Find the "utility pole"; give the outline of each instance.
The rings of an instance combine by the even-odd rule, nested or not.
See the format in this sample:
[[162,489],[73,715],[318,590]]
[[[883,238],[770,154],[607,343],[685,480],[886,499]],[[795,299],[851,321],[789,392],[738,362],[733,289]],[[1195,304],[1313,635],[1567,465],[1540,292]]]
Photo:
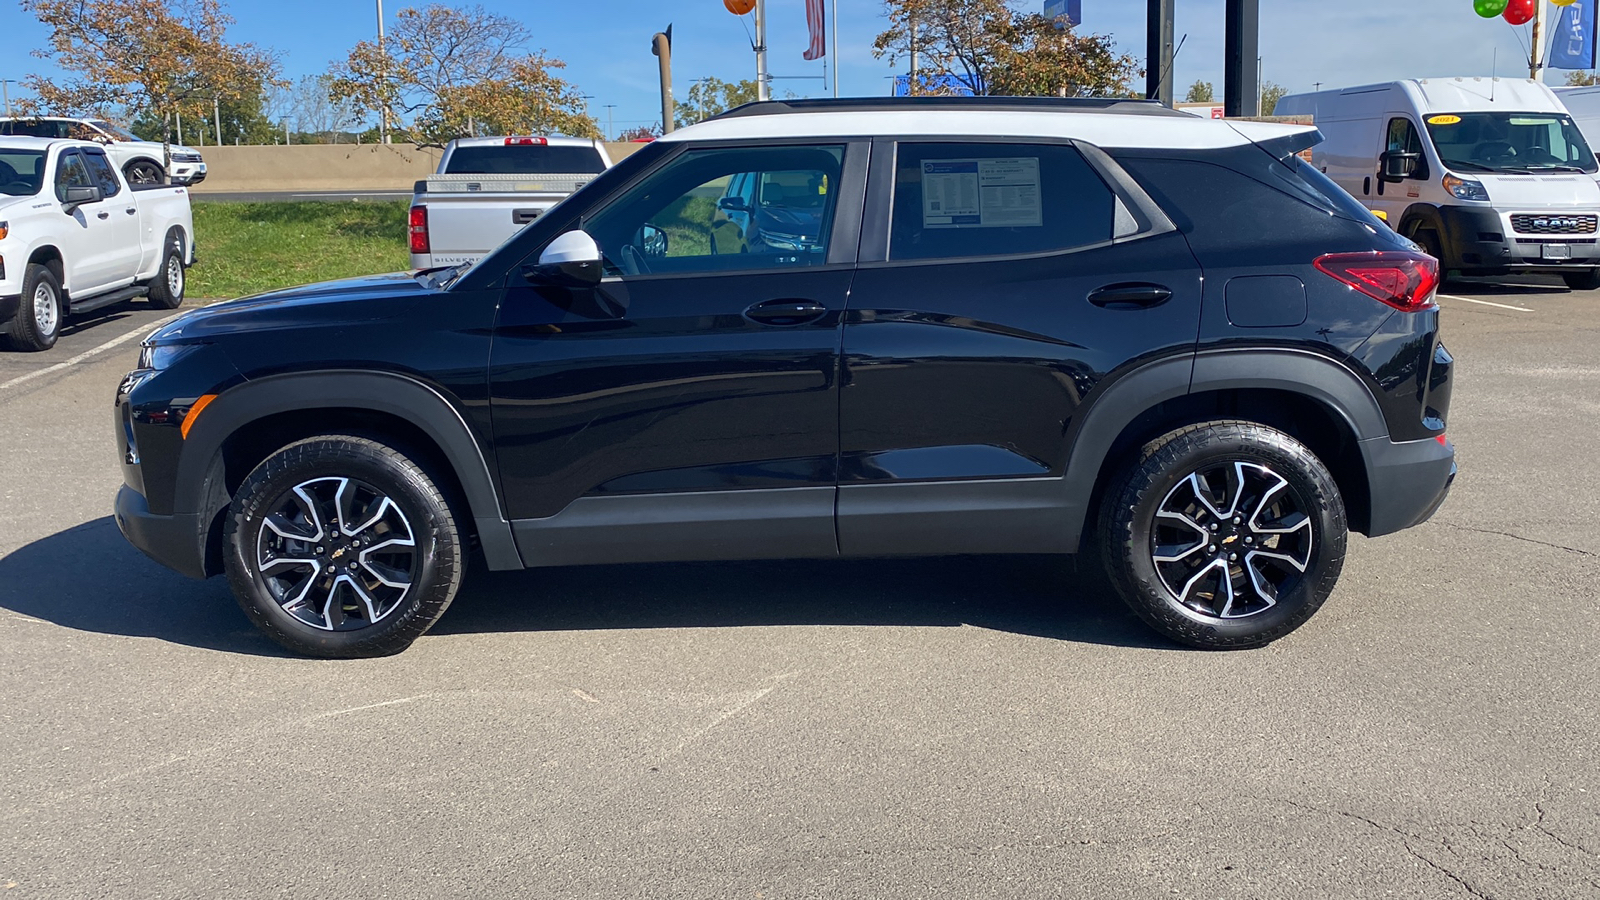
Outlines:
[[216,141],[217,146],[221,146],[223,142],[222,137],[220,115],[220,100],[214,95],[213,101]]
[[1148,55],[1146,71],[1147,79],[1147,99],[1157,99],[1163,106],[1172,107],[1174,100],[1173,85],[1175,0],[1147,0],[1147,41]]
[[603,105],[607,112],[608,121],[607,126],[607,140],[614,140],[616,136],[614,125],[614,110],[618,104],[611,103]]
[[183,141],[181,110],[181,103],[176,108],[176,121],[177,143],[182,144]]
[[766,101],[771,99],[767,57],[766,25],[767,21],[765,0],[757,0],[755,10],[755,48],[757,72],[757,100]]
[[12,111],[9,99],[9,92],[8,85],[11,83],[21,83],[14,80],[6,79],[0,79],[0,93],[4,93],[4,102],[5,114],[8,118],[12,116]]
[[672,48],[671,39],[672,27],[670,23],[666,30],[655,34],[652,41],[652,52],[659,57],[659,66],[662,118],[662,134],[671,133],[675,127],[674,120],[675,104],[672,92],[671,57]]
[[379,126],[381,143],[389,144],[388,122],[389,110],[388,106],[387,59],[384,44],[384,17],[382,0],[376,0],[378,49],[380,57],[380,121]]
[[918,80],[917,24],[914,15],[909,20],[909,70],[907,90],[907,96],[911,96],[915,91]]
[[1531,44],[1530,77],[1536,81],[1543,82],[1546,56],[1546,44],[1547,4],[1542,0],[1538,0],[1536,7],[1537,11],[1532,25]]

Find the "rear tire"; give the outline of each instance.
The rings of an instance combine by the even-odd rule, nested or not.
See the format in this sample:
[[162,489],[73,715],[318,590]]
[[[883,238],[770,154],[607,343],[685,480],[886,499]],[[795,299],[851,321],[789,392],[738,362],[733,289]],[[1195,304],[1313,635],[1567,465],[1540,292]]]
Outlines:
[[1587,291],[1600,290],[1600,268],[1580,273],[1565,273],[1562,277],[1567,286],[1573,291]]
[[1305,446],[1282,432],[1247,421],[1211,421],[1173,431],[1143,446],[1138,457],[1113,484],[1100,511],[1101,550],[1108,575],[1132,610],[1153,628],[1175,641],[1203,649],[1243,649],[1263,646],[1297,629],[1321,607],[1334,587],[1344,559],[1347,535],[1345,511],[1337,486],[1323,463]]
[[183,238],[180,232],[174,230],[168,237],[158,272],[154,280],[150,283],[148,297],[152,305],[161,309],[176,309],[182,304],[186,285]]
[[459,586],[463,571],[461,542],[449,505],[429,474],[400,451],[373,440],[345,435],[324,435],[296,442],[272,454],[251,473],[235,494],[224,527],[225,564],[231,587],[244,613],[269,637],[294,653],[327,658],[377,657],[401,652],[430,628],[446,610]]
[[13,346],[21,350],[34,352],[47,350],[56,345],[66,310],[58,277],[47,265],[29,264],[25,269],[20,305],[9,327],[9,337]]

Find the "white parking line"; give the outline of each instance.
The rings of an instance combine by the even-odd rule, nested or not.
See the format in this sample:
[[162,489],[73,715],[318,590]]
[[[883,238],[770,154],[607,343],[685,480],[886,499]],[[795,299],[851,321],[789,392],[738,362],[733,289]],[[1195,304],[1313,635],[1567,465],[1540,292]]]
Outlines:
[[54,365],[16,377],[0,384],[0,391],[55,372],[60,371],[101,353],[148,334],[155,329],[177,318],[181,313],[177,313],[150,324],[145,328],[136,329]]
[[1466,297],[1440,294],[1436,296],[1441,299],[1458,300],[1465,302],[1494,307],[1503,309],[1526,312],[1533,312],[1534,310],[1526,308],[1470,298]]

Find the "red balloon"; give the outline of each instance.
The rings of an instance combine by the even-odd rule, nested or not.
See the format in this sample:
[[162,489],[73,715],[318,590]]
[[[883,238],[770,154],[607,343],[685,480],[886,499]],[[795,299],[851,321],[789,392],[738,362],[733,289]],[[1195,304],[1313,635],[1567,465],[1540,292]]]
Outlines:
[[1503,18],[1512,25],[1524,25],[1536,17],[1538,0],[1510,0],[1503,14]]
[[751,12],[756,5],[755,0],[724,0],[724,4],[728,11],[736,15],[742,16]]

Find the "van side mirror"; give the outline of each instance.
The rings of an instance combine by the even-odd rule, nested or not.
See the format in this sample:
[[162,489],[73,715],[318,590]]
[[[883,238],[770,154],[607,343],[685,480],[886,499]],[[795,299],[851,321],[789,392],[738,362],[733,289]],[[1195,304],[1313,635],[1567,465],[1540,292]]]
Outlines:
[[536,265],[524,267],[524,276],[536,280],[543,280],[567,286],[593,286],[600,283],[602,274],[602,254],[597,244],[591,236],[579,229],[559,235],[543,250]]
[[723,211],[744,212],[750,212],[750,206],[743,197],[733,195],[721,197],[718,201],[718,208]]
[[1386,151],[1380,155],[1380,178],[1386,182],[1397,183],[1414,176],[1421,166],[1421,154],[1417,152],[1397,151]]
[[102,199],[100,189],[96,186],[70,186],[65,189],[63,200],[63,211],[69,214],[81,205],[97,202]]

